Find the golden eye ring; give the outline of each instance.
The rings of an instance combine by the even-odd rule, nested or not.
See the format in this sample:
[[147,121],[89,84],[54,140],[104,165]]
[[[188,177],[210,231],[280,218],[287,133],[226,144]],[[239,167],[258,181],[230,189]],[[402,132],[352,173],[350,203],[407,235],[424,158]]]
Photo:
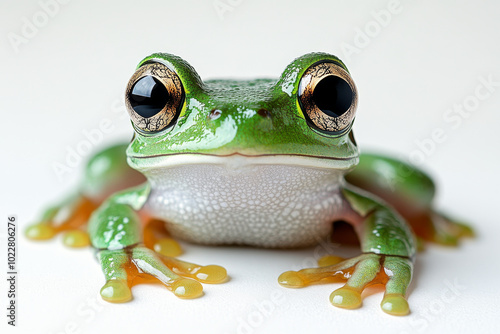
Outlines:
[[338,64],[328,61],[324,61],[311,65],[303,75],[299,84],[298,94],[299,104],[308,123],[314,128],[323,132],[334,134],[340,134],[345,132],[350,126],[354,118],[357,105],[357,91],[354,83],[348,72]]
[[161,63],[155,62],[145,64],[136,70],[128,83],[126,91],[126,106],[132,122],[137,130],[144,133],[153,133],[161,131],[173,125],[181,111],[184,99],[184,90],[180,79],[176,73],[167,66]]

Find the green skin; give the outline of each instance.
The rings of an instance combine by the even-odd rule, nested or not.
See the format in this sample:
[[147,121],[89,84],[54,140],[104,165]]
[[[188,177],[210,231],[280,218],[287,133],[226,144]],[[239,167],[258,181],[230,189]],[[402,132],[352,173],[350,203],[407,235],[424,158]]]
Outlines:
[[[337,57],[323,53],[311,53],[296,59],[287,67],[278,80],[263,79],[243,81],[215,80],[203,82],[189,64],[180,58],[169,54],[158,53],[145,58],[138,67],[150,60],[164,63],[179,76],[185,91],[185,100],[176,124],[172,130],[146,135],[138,131],[126,151],[128,164],[137,171],[144,170],[167,154],[186,153],[225,155],[236,153],[250,156],[283,154],[304,155],[320,158],[350,158],[351,166],[342,166],[341,173],[348,173],[358,163],[360,156],[350,130],[334,135],[320,133],[309,125],[298,102],[297,93],[300,80],[303,74],[312,64],[327,60],[346,67]],[[333,292],[329,299],[334,305],[353,309],[361,304],[361,293],[383,267],[389,278],[381,307],[387,314],[406,315],[409,310],[405,297],[407,288],[411,281],[416,245],[415,237],[402,217],[394,210],[377,197],[345,182],[341,182],[341,193],[348,207],[347,213],[339,213],[339,217],[351,223],[358,235],[363,254],[323,269],[308,269],[280,277],[280,284],[290,287],[299,287],[311,272],[311,277],[324,271],[326,276],[356,266],[345,286]],[[161,264],[156,253],[142,246],[142,225],[137,212],[145,205],[152,188],[147,182],[142,185],[113,194],[92,214],[87,228],[92,245],[99,250],[98,257],[108,282],[100,292],[104,299],[111,301],[125,301],[131,298],[126,282],[127,274],[122,266],[131,259],[139,269],[158,278],[179,296],[175,288],[181,281],[177,275]],[[398,161],[372,155],[361,156],[361,167],[350,175],[374,174],[373,179],[382,184],[392,184],[396,193],[406,194],[409,199],[429,206],[435,188],[429,178],[419,171]],[[81,193],[95,196],[105,193],[106,185],[128,174],[122,144],[101,152],[89,162]],[[395,170],[405,165],[407,173],[402,177],[377,172],[377,164],[383,161]],[[207,115],[214,109],[225,110],[218,119],[210,119]],[[267,110],[272,117],[251,117],[263,109]],[[101,160],[109,160],[108,169],[94,168]]]

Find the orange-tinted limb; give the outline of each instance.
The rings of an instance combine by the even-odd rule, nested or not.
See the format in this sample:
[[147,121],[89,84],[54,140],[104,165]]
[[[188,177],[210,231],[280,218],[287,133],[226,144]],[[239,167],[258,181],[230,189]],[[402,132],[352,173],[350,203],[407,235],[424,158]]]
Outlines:
[[143,241],[145,246],[155,251],[160,254],[167,256],[178,256],[182,254],[182,249],[178,242],[171,237],[167,230],[165,226],[165,222],[154,218],[149,217],[144,219],[146,220],[143,232]]
[[88,246],[90,242],[88,235],[83,228],[86,224],[92,212],[97,208],[98,204],[81,195],[77,195],[59,205],[50,208],[45,211],[40,222],[34,224],[28,227],[26,231],[26,236],[33,240],[45,240],[50,239],[60,233],[64,233],[63,240],[64,244],[71,247],[81,247]]

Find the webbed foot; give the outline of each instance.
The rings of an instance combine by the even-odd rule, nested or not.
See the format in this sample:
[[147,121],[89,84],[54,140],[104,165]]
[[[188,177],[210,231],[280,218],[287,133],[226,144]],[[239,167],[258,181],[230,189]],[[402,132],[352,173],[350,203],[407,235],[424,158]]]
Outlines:
[[304,269],[297,271],[289,271],[280,275],[278,282],[283,286],[291,288],[301,288],[312,284],[346,282],[344,286],[332,292],[330,296],[330,302],[335,306],[347,309],[354,309],[362,306],[362,299],[361,294],[366,287],[377,284],[385,285],[385,293],[381,305],[383,311],[392,315],[405,315],[409,313],[410,309],[405,297],[407,288],[411,281],[413,266],[412,262],[407,258],[398,256],[382,255],[370,253],[366,253],[357,257],[345,260],[338,257],[330,257],[319,259],[320,267]]
[[132,299],[131,286],[137,282],[136,278],[144,280],[149,276],[154,277],[162,283],[179,298],[196,298],[202,295],[203,291],[202,283],[222,283],[228,278],[225,268],[215,265],[202,266],[159,254],[150,249],[143,246],[132,246],[125,249],[115,250],[100,250],[97,255],[107,281],[100,292],[103,299],[109,302],[117,303],[126,302]]
[[417,226],[413,226],[417,235],[424,240],[447,246],[457,246],[462,238],[471,238],[475,236],[474,230],[465,223],[454,220],[443,214],[432,211],[431,210],[427,217],[423,221],[427,223],[422,223]]
[[97,205],[88,199],[82,196],[76,196],[71,198],[67,201],[59,205],[46,210],[39,222],[31,225],[25,231],[26,237],[32,240],[46,240],[54,238],[58,234],[63,234],[63,243],[69,247],[85,247],[90,245],[90,240],[87,232],[82,229],[88,221],[90,215]]

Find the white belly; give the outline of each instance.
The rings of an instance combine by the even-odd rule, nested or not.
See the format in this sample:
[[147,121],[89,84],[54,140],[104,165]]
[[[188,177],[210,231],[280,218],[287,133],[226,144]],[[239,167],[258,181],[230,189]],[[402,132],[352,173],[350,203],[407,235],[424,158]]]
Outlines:
[[174,237],[197,243],[210,244],[242,244],[263,247],[296,247],[314,244],[331,233],[332,223],[343,204],[339,191],[343,172],[335,169],[304,166],[246,163],[234,165],[222,163],[220,164],[205,164],[181,165],[143,171],[148,178],[153,189],[147,202],[146,209],[155,216],[166,221],[167,228]]

